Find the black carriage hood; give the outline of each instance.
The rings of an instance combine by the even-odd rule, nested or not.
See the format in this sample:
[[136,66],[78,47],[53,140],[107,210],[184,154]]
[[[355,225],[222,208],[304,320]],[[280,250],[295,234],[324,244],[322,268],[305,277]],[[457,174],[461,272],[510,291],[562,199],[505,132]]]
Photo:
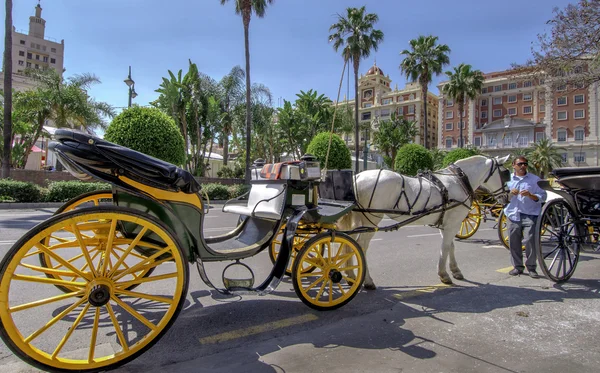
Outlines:
[[75,168],[85,174],[89,174],[105,181],[120,184],[116,175],[123,175],[133,180],[159,188],[174,191],[181,191],[187,193],[197,193],[200,189],[200,185],[189,172],[169,163],[136,151],[78,131],[67,129],[58,129],[54,135],[57,141],[51,144],[50,149],[54,151],[65,167],[71,171]]

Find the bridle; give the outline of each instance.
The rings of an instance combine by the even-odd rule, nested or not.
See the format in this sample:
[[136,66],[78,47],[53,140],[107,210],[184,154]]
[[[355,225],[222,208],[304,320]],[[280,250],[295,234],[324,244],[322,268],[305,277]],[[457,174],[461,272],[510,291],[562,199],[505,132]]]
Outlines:
[[509,191],[506,186],[506,182],[510,180],[510,172],[494,158],[489,158],[493,161],[489,171],[488,175],[483,182],[484,185],[498,170],[501,181],[501,187],[493,191],[490,191],[490,194],[496,199],[502,195],[507,196]]

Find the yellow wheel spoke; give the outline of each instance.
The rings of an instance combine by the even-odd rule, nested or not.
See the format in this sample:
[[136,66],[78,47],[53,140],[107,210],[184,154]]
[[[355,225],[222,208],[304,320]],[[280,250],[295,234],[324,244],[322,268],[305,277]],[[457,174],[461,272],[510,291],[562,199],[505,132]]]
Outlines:
[[15,274],[11,277],[15,280],[19,280],[31,282],[44,283],[56,285],[72,286],[77,287],[85,287],[87,284],[84,282],[77,282],[57,279],[45,277],[41,277]]
[[302,273],[297,277],[301,278],[314,277],[318,276],[322,276],[324,272],[320,271],[318,272],[310,272]]
[[178,272],[174,272],[174,273],[165,274],[156,276],[148,277],[137,278],[134,280],[129,281],[125,282],[121,282],[117,283],[117,287],[121,289],[127,288],[133,285],[149,282],[163,280],[165,279],[174,278],[178,276]]
[[78,316],[71,327],[70,327],[68,331],[59,343],[58,345],[52,354],[51,358],[55,360],[56,357],[60,352],[68,340],[79,324],[87,312],[90,306],[89,302],[83,309]]
[[75,268],[72,264],[66,261],[61,257],[57,255],[45,246],[40,243],[36,243],[36,247],[42,251],[46,254],[52,257],[53,259],[62,264],[67,268],[69,269],[81,277],[87,280],[90,280],[90,274],[83,273],[79,269]]
[[120,343],[123,348],[124,351],[128,351],[129,347],[118,322],[116,319],[114,312],[110,303],[106,303],[106,307],[114,327],[116,333]]
[[346,282],[350,284],[353,284],[357,281],[354,279],[343,275],[342,278],[347,281]]
[[12,313],[31,308],[47,304],[65,299],[72,297],[77,297],[83,295],[83,290],[73,292],[38,300],[36,301],[27,303],[12,307],[10,307],[8,311]]
[[148,228],[144,227],[137,235],[127,248],[123,253],[107,276],[107,277],[111,277],[114,273],[117,268],[121,265],[125,259],[131,252],[132,250],[139,242],[146,233]]
[[117,294],[121,294],[127,296],[137,298],[141,298],[151,300],[158,302],[170,304],[173,304],[174,300],[170,298],[143,293],[130,291],[123,289],[115,289],[115,293]]
[[90,343],[90,348],[88,357],[88,361],[89,363],[93,362],[95,351],[96,342],[98,329],[99,325],[100,307],[96,307],[92,329],[92,333]]
[[35,338],[53,325],[58,321],[68,314],[87,300],[86,298],[81,298],[75,303],[53,318],[45,325],[33,333],[23,340],[24,343],[29,343]]
[[103,265],[100,272],[102,275],[106,275],[107,273],[108,264],[110,263],[110,257],[111,253],[116,229],[117,219],[113,219],[111,220],[110,229],[108,235],[108,240],[106,246],[105,261],[104,259]]
[[[320,288],[316,296],[315,295],[315,300],[319,300],[323,293],[327,284],[327,281],[323,281],[323,283]],[[323,278],[324,280],[324,277]]]
[[342,294],[343,297],[344,295],[345,297],[346,293],[340,283],[337,283],[337,285],[339,289]]
[[157,326],[152,323],[130,306],[115,296],[111,296],[111,299],[114,301],[121,307],[130,314],[149,328],[154,331],[157,329]]
[[59,276],[63,276],[78,277],[73,272],[65,270],[60,270],[52,268],[44,267],[39,266],[25,263],[20,263],[20,266],[27,268],[34,271],[40,272],[51,275]]
[[[116,281],[129,273],[133,273],[139,271],[152,262],[157,258],[163,254],[173,249],[169,246],[149,257],[126,270],[113,277],[113,280]],[[156,262],[148,268],[155,267],[162,263],[171,260],[168,258]]]
[[320,276],[320,278],[315,281],[304,289],[305,292],[311,289],[316,286],[319,282],[323,281],[325,278],[324,276]]
[[337,267],[338,270],[343,271],[353,270],[356,269],[360,269],[360,266],[356,265],[357,266],[341,267]]
[[323,266],[321,264],[314,261],[313,258],[306,258],[302,261],[309,264],[311,265],[309,266],[313,266],[319,268],[323,268]]
[[71,225],[73,231],[80,246],[82,253],[86,260],[86,264],[90,269],[92,271],[92,275],[94,278],[97,277],[97,273],[94,271],[94,267],[86,245],[85,247],[81,233],[77,228],[75,224]]
[[345,255],[334,265],[338,268],[339,268],[352,257],[354,256],[354,253],[352,252],[350,253]]

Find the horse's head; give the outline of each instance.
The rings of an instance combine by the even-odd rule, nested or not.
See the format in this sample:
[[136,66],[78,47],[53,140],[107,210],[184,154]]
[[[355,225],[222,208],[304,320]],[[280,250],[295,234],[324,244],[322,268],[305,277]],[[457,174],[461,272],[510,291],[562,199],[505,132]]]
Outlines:
[[480,186],[488,190],[499,203],[504,204],[508,202],[508,191],[506,184],[510,179],[510,172],[502,165],[508,160],[509,156],[506,156],[501,158],[497,157],[493,158],[489,158],[484,162],[488,171]]

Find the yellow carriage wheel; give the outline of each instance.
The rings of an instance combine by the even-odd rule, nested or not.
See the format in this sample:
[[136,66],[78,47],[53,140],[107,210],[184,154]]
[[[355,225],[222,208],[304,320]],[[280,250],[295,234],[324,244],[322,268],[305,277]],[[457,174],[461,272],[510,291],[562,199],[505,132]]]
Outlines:
[[[172,324],[182,307],[188,287],[188,269],[185,256],[177,240],[166,225],[157,219],[134,210],[109,206],[101,206],[68,212],[54,216],[33,228],[11,248],[0,264],[0,337],[13,352],[27,362],[43,370],[89,372],[113,369],[135,358],[156,343]],[[64,267],[58,269],[40,266],[36,259],[43,252]],[[153,277],[139,278],[133,274],[151,268],[155,269]],[[133,255],[135,247],[146,249],[147,256]],[[61,285],[70,291],[65,293],[54,285]],[[127,289],[133,285],[139,285],[135,292]]]
[[[499,216],[497,229],[499,239],[506,249],[509,249],[509,236],[507,218],[503,211],[502,211]],[[525,251],[525,247],[526,246],[522,245],[522,250]]]
[[[310,239],[311,235],[310,233],[297,233],[294,237],[292,250],[290,259],[287,266],[285,274],[291,277],[293,264],[298,252],[302,249],[303,245]],[[284,224],[272,242],[270,247],[269,254],[270,260],[274,265],[278,256],[283,238],[283,234],[285,230],[285,226]],[[314,266],[308,266],[303,270],[306,272],[314,270]]]
[[[295,259],[292,274],[292,280],[295,292],[303,303],[314,309],[321,310],[330,310],[338,308],[348,303],[359,291],[363,283],[365,275],[365,259],[361,247],[349,236],[343,233],[325,232],[314,236],[305,243]],[[306,272],[306,267],[314,267],[314,271]]]
[[[82,194],[70,200],[60,207],[54,214],[54,215],[82,208],[96,206],[100,206],[101,203],[111,202],[113,196],[111,190],[100,190]],[[43,267],[52,268],[58,270],[64,269],[63,265],[55,261],[48,255],[44,253],[40,253],[39,257],[40,263]],[[133,274],[133,275],[140,278],[148,276],[152,273],[153,268],[149,268]],[[72,281],[75,281],[77,277],[64,278],[55,274],[47,273],[46,276],[50,278],[54,278]],[[55,285],[65,293],[74,290],[61,285]],[[131,286],[126,290],[131,290],[138,286],[137,284]],[[119,253],[113,252],[112,254],[116,257]],[[136,253],[132,253],[129,255],[136,255]],[[89,254],[94,255],[93,251]]]
[[482,218],[481,213],[481,208],[479,204],[475,201],[473,201],[471,209],[468,214],[463,221],[461,225],[460,231],[454,237],[461,239],[465,239],[469,238],[475,234],[479,227],[481,223]]

